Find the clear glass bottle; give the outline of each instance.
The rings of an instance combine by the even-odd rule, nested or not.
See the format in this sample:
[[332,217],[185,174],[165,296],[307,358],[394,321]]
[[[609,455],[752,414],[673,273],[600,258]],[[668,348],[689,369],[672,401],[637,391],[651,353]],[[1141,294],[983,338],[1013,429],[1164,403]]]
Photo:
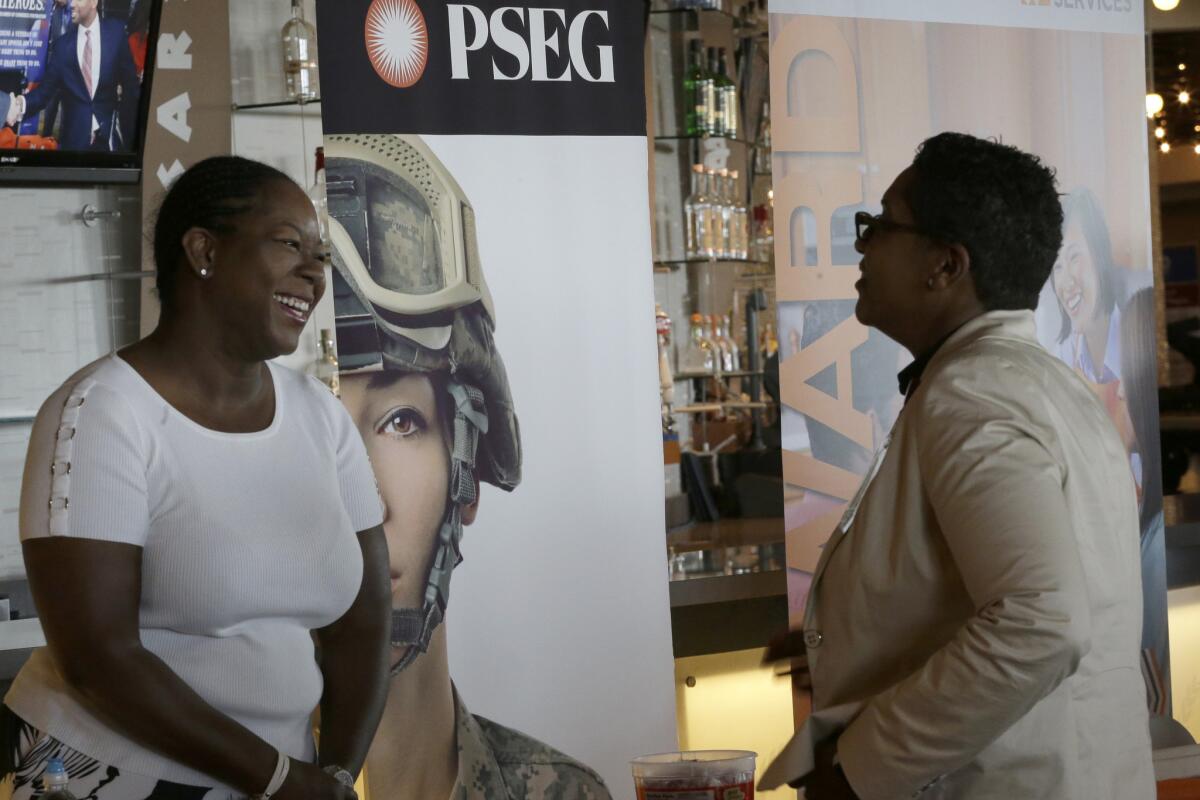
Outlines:
[[728,343],[731,353],[731,371],[737,372],[742,370],[741,349],[737,343],[736,339],[731,333],[731,315],[725,315],[722,319],[722,333],[723,337]]
[[675,369],[674,344],[672,332],[674,324],[672,320],[660,303],[656,303],[655,309],[656,327],[656,334],[668,353],[668,367],[673,373]]
[[331,329],[321,329],[320,334],[319,357],[311,363],[308,372],[330,388],[335,396],[340,396],[340,385],[339,368],[333,335]]
[[749,225],[748,210],[743,198],[743,192],[739,186],[739,174],[736,170],[729,173],[730,198],[731,212],[730,217],[731,237],[732,241],[730,259],[745,260],[749,258]]
[[674,402],[674,373],[671,362],[671,332],[672,322],[669,316],[660,304],[656,304],[656,331],[661,402],[664,408],[664,419],[669,419],[669,410]]
[[328,202],[326,186],[325,156],[323,147],[317,147],[315,153],[314,182],[308,193],[316,212],[321,240],[325,243],[329,242]]
[[711,341],[705,336],[704,327],[704,317],[698,313],[691,315],[690,322],[691,327],[689,338],[680,360],[680,372],[688,374],[711,374],[716,367],[716,360]]
[[282,27],[281,34],[284,57],[285,88],[288,99],[297,102],[308,102],[319,97],[316,34],[314,27],[304,19],[301,0],[291,0],[291,19]]
[[726,373],[734,371],[734,367],[731,343],[724,334],[724,318],[720,316],[713,316],[708,319],[711,326],[711,338],[720,357],[721,372]]
[[729,188],[729,171],[723,168],[717,171],[715,177],[717,189],[713,194],[718,204],[720,220],[720,235],[717,250],[717,257],[721,259],[733,259],[733,208]]
[[752,224],[750,256],[753,261],[768,261],[764,256],[766,252],[765,235],[765,226],[766,208],[762,205],[756,205],[752,211],[753,220]]
[[714,171],[702,168],[701,185],[701,204],[698,210],[703,221],[703,235],[700,240],[701,248],[701,257],[711,259],[718,258],[721,233],[721,223],[720,202],[715,191],[716,185],[716,175]]
[[685,221],[685,257],[690,259],[703,257],[704,225],[702,184],[704,180],[704,173],[702,164],[693,164],[690,175],[690,192],[684,203]]
[[774,253],[772,214],[772,207],[768,204],[762,204],[755,207],[754,212],[754,238],[753,243],[754,251],[753,256],[754,260],[766,262],[772,261]]
[[709,341],[711,347],[714,355],[714,366],[712,371],[714,376],[719,378],[723,374],[724,366],[723,350],[721,344],[719,336],[715,334],[715,328],[714,317],[706,314],[703,318],[703,330],[705,338]]
[[755,172],[759,174],[768,174],[772,172],[771,155],[771,129],[770,106],[769,97],[764,102],[755,145]]

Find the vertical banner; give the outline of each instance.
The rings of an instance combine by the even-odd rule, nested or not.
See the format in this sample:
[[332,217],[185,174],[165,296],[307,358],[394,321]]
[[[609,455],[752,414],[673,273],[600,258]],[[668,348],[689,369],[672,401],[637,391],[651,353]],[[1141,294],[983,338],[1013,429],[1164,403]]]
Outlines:
[[786,482],[804,492],[785,509],[791,618],[797,625],[820,551],[902,406],[895,374],[912,359],[894,341],[859,324],[854,315],[858,266],[853,218],[858,210],[879,213],[881,195],[913,158],[919,142],[944,130],[995,138],[1035,154],[1056,169],[1065,215],[1063,249],[1040,299],[1036,316],[1039,341],[1076,371],[1103,401],[1124,443],[1139,492],[1141,549],[1145,597],[1143,668],[1151,713],[1169,713],[1165,559],[1159,448],[1153,288],[1144,98],[1143,7],[1129,0],[1066,6],[1028,0],[771,0],[770,39],[777,270]]
[[[230,58],[229,21],[226,4],[199,3],[163,0],[143,161],[142,193],[143,242],[150,243],[159,203],[170,183],[190,166],[210,156],[225,155],[231,151],[231,118],[232,98]],[[147,335],[158,324],[159,306],[152,277],[142,281],[141,312],[141,335]],[[152,247],[142,247],[142,270],[154,271]]]
[[366,787],[369,797],[605,798],[631,795],[630,757],[676,748],[672,661],[662,512],[661,453],[652,315],[643,68],[644,9],[641,4],[609,0],[528,8],[491,2],[449,4],[433,0],[318,0],[322,107],[341,395],[367,445],[383,502],[393,581],[393,670],[387,708],[367,762]]

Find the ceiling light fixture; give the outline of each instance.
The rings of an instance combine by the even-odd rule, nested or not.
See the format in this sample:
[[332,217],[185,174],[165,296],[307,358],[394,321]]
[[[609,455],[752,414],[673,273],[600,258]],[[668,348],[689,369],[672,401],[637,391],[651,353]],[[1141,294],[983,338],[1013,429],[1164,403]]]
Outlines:
[[1164,101],[1161,95],[1157,93],[1151,93],[1146,95],[1146,107],[1147,117],[1152,118],[1161,112],[1164,107]]
[[1155,8],[1161,11],[1172,11],[1178,7],[1180,0],[1153,0],[1153,4]]

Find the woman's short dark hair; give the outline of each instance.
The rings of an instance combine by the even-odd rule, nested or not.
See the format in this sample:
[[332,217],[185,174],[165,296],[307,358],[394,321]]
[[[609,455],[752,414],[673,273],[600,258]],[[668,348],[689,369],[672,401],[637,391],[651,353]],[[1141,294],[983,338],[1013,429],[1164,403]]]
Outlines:
[[[1062,202],[1064,209],[1064,234],[1072,221],[1078,220],[1096,276],[1097,292],[1095,314],[1110,313],[1115,307],[1118,299],[1116,265],[1112,252],[1111,240],[1104,216],[1097,199],[1089,189],[1081,188],[1070,193]],[[1065,341],[1070,335],[1072,324],[1069,316],[1059,301],[1061,321],[1058,341]]]
[[184,256],[182,237],[190,228],[199,227],[218,232],[232,231],[232,219],[256,208],[263,186],[278,181],[294,183],[288,175],[267,164],[235,156],[217,156],[200,161],[181,174],[172,184],[161,202],[155,222],[153,249],[156,272],[156,289],[165,314],[172,309],[176,281],[180,263]]
[[918,225],[944,239],[965,246],[971,258],[970,271],[979,299],[987,310],[1036,309],[1039,293],[1049,277],[1061,245],[1063,214],[1056,187],[1054,171],[1032,155],[1007,145],[959,133],[942,133],[923,142],[913,163],[913,178],[907,197]]

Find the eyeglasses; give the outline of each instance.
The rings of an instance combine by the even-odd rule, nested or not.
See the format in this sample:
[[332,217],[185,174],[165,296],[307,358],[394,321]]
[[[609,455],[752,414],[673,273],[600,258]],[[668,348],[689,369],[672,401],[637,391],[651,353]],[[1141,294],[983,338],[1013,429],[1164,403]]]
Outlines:
[[916,226],[886,220],[880,215],[872,215],[866,212],[857,212],[854,218],[857,239],[866,243],[877,230],[888,231],[897,231],[908,232],[942,241],[942,237]]

